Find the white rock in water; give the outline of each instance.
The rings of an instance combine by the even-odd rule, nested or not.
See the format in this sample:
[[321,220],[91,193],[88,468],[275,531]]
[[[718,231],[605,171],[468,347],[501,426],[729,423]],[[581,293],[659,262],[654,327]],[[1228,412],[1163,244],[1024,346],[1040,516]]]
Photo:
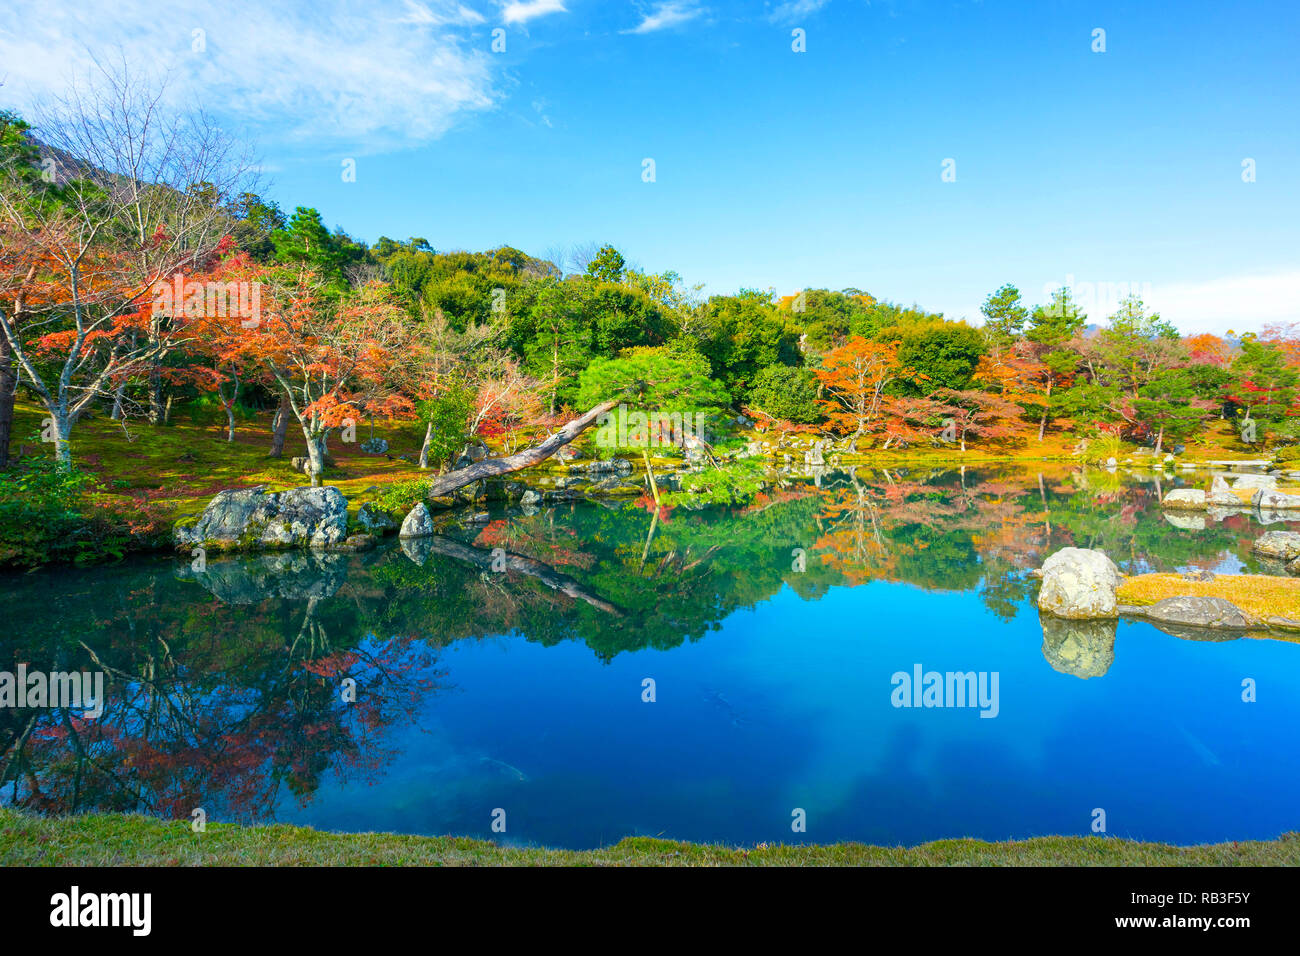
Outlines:
[[346,538],[348,502],[339,490],[333,487],[302,487],[268,493],[263,485],[255,488],[220,492],[210,501],[200,518],[188,525],[178,524],[174,533],[177,545],[221,549],[250,550],[331,546]]
[[1237,489],[1254,488],[1273,490],[1277,489],[1278,485],[1276,477],[1268,475],[1245,474],[1237,477],[1232,486]]
[[1057,616],[1076,620],[1117,617],[1117,591],[1120,581],[1120,574],[1116,565],[1102,552],[1090,549],[1064,548],[1049,557],[1042,566],[1042,585],[1038,598],[1039,609]]
[[1262,488],[1257,490],[1252,498],[1252,504],[1262,512],[1300,509],[1300,495],[1291,495],[1275,491],[1270,491]]
[[415,505],[403,521],[399,533],[400,538],[414,538],[427,537],[433,535],[433,524],[431,515],[426,505],[422,502]]
[[1168,492],[1162,502],[1162,507],[1171,509],[1204,510],[1206,506],[1206,493],[1199,489],[1185,489],[1175,489]]

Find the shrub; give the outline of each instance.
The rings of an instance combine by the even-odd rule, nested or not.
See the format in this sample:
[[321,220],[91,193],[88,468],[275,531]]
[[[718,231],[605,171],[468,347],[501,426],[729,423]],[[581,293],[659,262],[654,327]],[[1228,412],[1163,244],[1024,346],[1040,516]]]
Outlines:
[[91,475],[59,468],[50,458],[21,458],[10,472],[0,473],[0,567],[32,568],[49,563],[73,562],[86,563],[121,558],[127,551],[158,546],[167,541],[166,510],[151,500],[147,492],[134,496],[131,505],[120,503],[94,504],[86,497],[95,482]]
[[773,365],[759,371],[748,393],[748,404],[778,419],[798,424],[812,424],[821,420],[822,416],[817,397],[817,386],[814,376],[808,370],[782,365]]
[[436,475],[431,475],[389,484],[374,498],[374,505],[400,521],[415,505],[425,500]]

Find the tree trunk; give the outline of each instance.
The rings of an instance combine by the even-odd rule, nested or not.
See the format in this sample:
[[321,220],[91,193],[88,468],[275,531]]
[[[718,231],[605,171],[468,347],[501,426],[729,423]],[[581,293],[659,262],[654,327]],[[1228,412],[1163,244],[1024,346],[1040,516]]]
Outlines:
[[70,438],[72,423],[71,417],[67,410],[63,408],[51,412],[50,417],[55,447],[55,456],[57,464],[64,470],[72,470]]
[[271,458],[281,458],[284,448],[291,409],[289,397],[286,393],[281,393],[279,406],[274,416],[272,430],[272,441],[270,453]]
[[122,381],[114,391],[114,402],[110,416],[113,421],[121,421],[123,416],[123,401],[124,397],[125,381]]
[[13,420],[17,379],[10,346],[6,336],[0,332],[0,469],[7,468],[9,463],[9,451]]
[[1158,433],[1155,448],[1156,453],[1159,454],[1162,450],[1164,427],[1162,424]]
[[318,487],[322,486],[322,475],[325,465],[325,437],[324,433],[313,435],[305,425],[303,431],[306,440],[309,460],[308,465],[311,487]]
[[597,421],[599,417],[615,407],[621,399],[615,398],[598,405],[566,425],[539,445],[501,458],[488,458],[436,478],[430,485],[428,496],[433,497],[449,494],[457,489],[480,479],[508,473],[540,463],[573,440]]
[[1044,440],[1045,430],[1048,418],[1050,399],[1052,387],[1050,381],[1046,389],[1044,410],[1040,420],[1038,436],[1038,442],[1040,443]]
[[156,425],[166,424],[166,413],[163,400],[163,386],[160,362],[155,362],[150,369],[148,381],[148,420],[150,424]]
[[433,431],[433,423],[431,418],[426,425],[426,432],[419,456],[418,466],[422,469],[428,469],[428,459],[431,443],[431,439]]
[[226,410],[228,422],[227,437],[227,443],[233,443],[235,435],[235,427],[234,402],[226,406]]

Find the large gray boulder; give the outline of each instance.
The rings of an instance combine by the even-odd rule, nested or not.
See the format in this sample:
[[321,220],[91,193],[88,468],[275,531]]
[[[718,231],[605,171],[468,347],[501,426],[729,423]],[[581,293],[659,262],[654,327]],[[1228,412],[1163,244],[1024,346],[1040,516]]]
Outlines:
[[1038,598],[1039,610],[1061,617],[1078,620],[1117,617],[1117,590],[1121,577],[1117,567],[1103,552],[1070,547],[1062,549],[1049,557],[1042,566],[1042,584]]
[[1210,490],[1206,497],[1206,503],[1208,507],[1217,507],[1239,508],[1244,504],[1237,495],[1233,493],[1229,486],[1222,476],[1215,476],[1212,482]]
[[1199,489],[1189,489],[1184,488],[1169,490],[1162,502],[1162,506],[1167,509],[1198,510],[1204,510],[1207,504],[1205,492]]
[[1236,478],[1232,485],[1233,489],[1255,489],[1276,490],[1278,486],[1277,478],[1271,475],[1245,474]]
[[355,522],[356,526],[353,530],[359,533],[381,536],[398,528],[397,522],[377,505],[371,502],[366,502],[359,507]]
[[418,538],[431,536],[434,532],[432,517],[426,505],[422,502],[416,504],[403,521],[399,533],[400,538]]
[[215,496],[198,519],[192,522],[179,521],[173,533],[177,547],[202,547],[209,550],[260,550],[328,547],[345,539],[347,528],[347,499],[335,487],[299,487],[280,492],[267,492],[264,485],[255,488],[226,491]]
[[1262,512],[1300,509],[1300,495],[1292,495],[1260,488],[1252,497],[1252,505]]
[[1252,550],[1264,557],[1284,561],[1290,561],[1300,556],[1300,533],[1287,531],[1269,531],[1260,536],[1253,544]]
[[1197,596],[1180,596],[1162,599],[1151,605],[1140,609],[1141,615],[1153,621],[1203,628],[1234,630],[1244,630],[1256,625],[1255,619],[1227,600],[1219,597]]
[[611,458],[603,460],[597,460],[581,465],[573,465],[569,467],[569,475],[601,476],[606,475],[630,475],[634,469],[631,461],[623,458]]

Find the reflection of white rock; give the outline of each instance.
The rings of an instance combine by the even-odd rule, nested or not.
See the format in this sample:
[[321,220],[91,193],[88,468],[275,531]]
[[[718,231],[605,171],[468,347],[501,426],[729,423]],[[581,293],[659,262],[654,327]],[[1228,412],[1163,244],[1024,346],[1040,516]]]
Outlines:
[[1253,543],[1252,550],[1262,556],[1287,561],[1300,557],[1300,533],[1285,531],[1271,531],[1263,534]]
[[1237,477],[1232,486],[1235,489],[1259,489],[1274,490],[1279,486],[1276,477],[1268,475],[1246,474]]
[[1267,510],[1256,513],[1256,520],[1262,525],[1266,525],[1297,520],[1296,512],[1288,511]]
[[1116,617],[1116,594],[1120,578],[1117,566],[1103,553],[1092,549],[1064,548],[1049,557],[1042,566],[1042,585],[1038,598],[1039,609],[1064,618],[1083,619]]
[[1093,620],[1089,621],[1067,620],[1042,614],[1043,639],[1042,654],[1054,670],[1084,679],[1104,675],[1114,661],[1114,643],[1117,626],[1117,620]]
[[1174,526],[1183,530],[1191,530],[1200,531],[1206,528],[1205,516],[1196,514],[1164,512],[1164,517],[1167,522]]
[[1167,509],[1202,510],[1206,507],[1206,497],[1205,492],[1199,489],[1175,489],[1168,492],[1162,502],[1162,506]]
[[423,537],[404,537],[399,540],[399,547],[406,557],[418,565],[424,565],[432,554],[433,543],[428,536]]

